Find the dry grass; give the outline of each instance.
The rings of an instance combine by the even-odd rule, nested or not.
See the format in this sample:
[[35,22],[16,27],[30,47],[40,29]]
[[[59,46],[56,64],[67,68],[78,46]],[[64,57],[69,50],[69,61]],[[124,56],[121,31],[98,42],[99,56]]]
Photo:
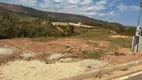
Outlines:
[[86,58],[92,58],[97,59],[105,55],[105,51],[101,50],[94,51],[92,52],[85,50],[86,51],[82,51],[82,56]]
[[59,39],[56,37],[40,37],[38,38],[31,38],[31,41],[40,42],[45,42],[57,40]]

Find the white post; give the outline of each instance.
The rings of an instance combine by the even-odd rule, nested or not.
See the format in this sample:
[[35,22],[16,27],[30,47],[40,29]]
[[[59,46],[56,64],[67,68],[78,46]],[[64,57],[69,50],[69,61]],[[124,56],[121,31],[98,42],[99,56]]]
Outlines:
[[135,36],[133,37],[132,48],[131,47],[132,52],[136,53],[137,52],[139,51],[138,47],[139,49],[139,39],[141,35],[142,28],[138,25],[140,25],[141,16],[142,8],[142,0],[141,0],[140,5],[140,9],[138,21],[136,32]]

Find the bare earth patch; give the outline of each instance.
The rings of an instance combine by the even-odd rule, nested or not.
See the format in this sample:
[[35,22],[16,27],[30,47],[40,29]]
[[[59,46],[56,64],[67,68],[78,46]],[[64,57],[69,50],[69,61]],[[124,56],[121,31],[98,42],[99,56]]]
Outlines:
[[81,39],[76,39],[66,38],[64,39],[59,39],[55,41],[41,42],[35,42],[28,39],[21,39],[5,40],[1,40],[0,42],[0,46],[2,46],[7,45],[11,47],[15,47],[20,49],[24,51],[24,50],[28,50],[30,51],[39,53],[40,52],[45,54],[58,53],[65,53],[67,52],[75,54],[79,53],[84,50],[92,51],[100,49],[103,47],[107,47],[109,46],[109,42],[103,41],[91,41],[91,40],[87,42],[95,43],[93,44],[97,43],[99,45],[97,46],[91,46],[85,43],[88,41]]
[[113,38],[131,38],[129,36],[119,35],[113,35],[109,37]]
[[[129,49],[127,48],[121,48],[116,51],[116,52],[126,54],[124,55],[117,56],[115,55],[109,55],[109,54],[100,58],[98,59],[100,60],[84,60],[84,58],[80,57],[80,52],[85,51],[83,50],[94,51],[100,49],[104,50],[110,47],[110,43],[106,41],[101,41],[85,40],[81,39],[63,38],[65,39],[60,39],[53,41],[42,42],[38,42],[32,41],[28,39],[18,39],[4,40],[0,40],[0,53],[8,54],[6,55],[0,55],[0,63],[6,63],[1,65],[4,65],[0,67],[0,69],[8,79],[17,80],[48,80],[46,79],[53,80],[58,80],[58,79],[67,77],[68,78],[75,75],[94,69],[98,69],[98,68],[102,67],[107,64],[107,63],[104,62],[107,62],[111,64],[116,65],[142,59],[142,54],[140,51],[138,54],[134,55],[129,55]],[[11,47],[14,47],[22,51],[21,53],[15,54],[15,52],[11,54]],[[45,58],[47,58],[50,60],[59,60],[51,64],[47,62],[47,64],[44,59],[48,60]],[[64,55],[69,54],[77,56],[77,59],[73,57],[67,57]],[[28,61],[22,61],[24,60],[31,57],[35,59]],[[24,58],[26,59],[21,59],[20,57]],[[31,51],[29,52],[24,52],[26,51]],[[60,53],[58,54],[53,54],[55,53]],[[63,56],[62,54],[63,52]]]
[[[40,58],[42,59],[46,54],[49,55],[50,55],[54,53],[69,53],[73,55],[79,55],[79,53],[85,50],[92,51],[99,49],[104,49],[110,46],[110,43],[106,41],[98,41],[88,40],[78,39],[66,38],[62,38],[64,39],[59,39],[54,41],[42,42],[34,42],[28,39],[18,39],[4,40],[0,40],[0,47],[5,47],[7,44],[7,47],[15,47],[24,51],[27,50],[32,51],[30,52],[34,52],[34,55],[38,53],[42,53],[43,55],[44,56]],[[108,61],[115,64],[125,63],[131,61],[133,61],[141,59],[141,53],[139,53],[136,55],[129,55],[129,51],[130,52],[128,48],[121,48],[117,50],[117,52],[127,54],[123,56],[108,55],[101,58],[101,60]],[[31,54],[27,53],[29,54],[25,54],[23,55],[33,56],[33,54]],[[92,43],[94,45],[95,42],[95,46],[93,46],[92,47]],[[87,42],[91,43],[91,44],[87,44]],[[97,47],[96,45],[97,42]]]
[[120,56],[108,55],[101,58],[101,60],[103,60],[111,63],[115,65],[116,65],[129,62],[134,61],[141,60],[142,58],[142,52],[141,54],[131,55],[132,54],[128,55]]
[[6,80],[48,80],[46,79],[51,80],[58,80],[64,78],[69,78],[73,76],[77,75],[84,72],[89,69],[94,68],[98,68],[106,65],[109,64],[101,61],[95,60],[82,60],[84,61],[80,61],[75,63],[60,63],[50,64],[46,64],[40,61],[16,61],[7,63],[7,64],[0,67],[3,72],[4,76],[6,76]]
[[128,55],[126,54],[131,54],[131,52],[129,48],[121,48],[116,51],[119,53],[124,54]]

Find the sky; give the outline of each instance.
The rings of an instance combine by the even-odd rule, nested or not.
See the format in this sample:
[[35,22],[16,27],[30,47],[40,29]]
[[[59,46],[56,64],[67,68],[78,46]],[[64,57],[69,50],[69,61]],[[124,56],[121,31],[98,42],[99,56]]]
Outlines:
[[89,17],[93,18],[110,22],[117,22],[122,24],[126,26],[136,26],[138,21],[138,17],[140,8],[139,6],[140,4],[140,0],[0,0],[0,2],[8,3],[12,4],[16,4],[31,7],[40,10],[55,12],[69,13],[74,14],[84,15]]

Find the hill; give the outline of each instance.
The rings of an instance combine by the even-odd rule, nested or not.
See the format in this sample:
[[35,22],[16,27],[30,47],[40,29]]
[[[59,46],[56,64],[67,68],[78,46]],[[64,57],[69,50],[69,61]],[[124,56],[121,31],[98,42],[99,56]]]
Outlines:
[[16,5],[3,3],[0,3],[0,11],[4,11],[2,12],[8,11],[16,13],[24,16],[28,16],[41,18],[46,20],[55,21],[72,21],[76,22],[81,21],[83,22],[88,21],[95,21],[95,19],[89,18],[85,16],[71,14],[59,13],[53,12],[41,11],[31,8],[20,5]]
[[81,15],[70,14],[64,13],[50,12],[46,11],[42,11],[27,7],[20,5],[8,4],[4,3],[0,3],[0,11],[3,12],[12,12],[20,15],[34,17],[43,19],[51,21],[56,21],[71,22],[80,22],[85,23],[85,22],[89,24],[90,23],[97,23],[95,24],[100,23],[109,23],[105,21],[98,20],[91,18]]
[[[1,38],[6,38],[19,37],[23,36],[24,37],[37,37],[42,35],[43,36],[55,36],[58,29],[60,28],[56,27],[57,28],[50,27],[53,25],[49,24],[43,25],[38,23],[40,23],[44,21],[44,20],[52,22],[74,22],[74,23],[78,22],[82,22],[84,24],[88,25],[95,26],[107,29],[110,29],[114,31],[119,34],[134,35],[135,28],[130,28],[126,27],[121,24],[117,23],[112,23],[104,21],[98,20],[84,16],[80,15],[69,14],[63,13],[50,12],[37,10],[32,8],[27,7],[20,5],[8,4],[4,3],[0,3],[0,20],[1,25],[0,26],[2,26],[1,29],[2,30],[1,33],[3,37]],[[70,29],[68,29],[60,26],[61,29],[62,27],[65,31],[63,34],[63,32],[59,35],[65,36],[67,34],[68,36],[68,33],[65,33],[69,31],[70,34]],[[15,32],[15,25],[16,27],[17,25],[16,29],[20,30],[22,29],[22,32],[13,33]],[[11,33],[8,32],[7,30],[5,31],[5,26],[9,26],[8,27],[11,32]],[[44,29],[45,30],[49,30],[44,32],[43,34],[40,28]],[[5,34],[6,36],[4,36],[2,32],[6,32],[6,31],[9,33]],[[28,32],[31,30],[32,28],[33,32],[33,33]],[[47,25],[49,26],[51,26],[47,28],[49,29],[45,29]],[[9,36],[9,34],[14,34],[12,35],[14,36]],[[52,29],[50,32],[49,28],[53,28]],[[27,30],[26,32],[23,32],[23,30]],[[35,33],[37,32],[40,32],[36,34]],[[14,29],[13,31],[10,30]],[[51,33],[54,32],[56,32],[55,33]],[[34,33],[35,35],[33,36]],[[19,27],[20,25],[20,29]],[[29,28],[30,30],[28,30]],[[30,21],[31,20],[33,21]],[[21,27],[22,25],[22,28]],[[40,29],[37,29],[38,28]]]

